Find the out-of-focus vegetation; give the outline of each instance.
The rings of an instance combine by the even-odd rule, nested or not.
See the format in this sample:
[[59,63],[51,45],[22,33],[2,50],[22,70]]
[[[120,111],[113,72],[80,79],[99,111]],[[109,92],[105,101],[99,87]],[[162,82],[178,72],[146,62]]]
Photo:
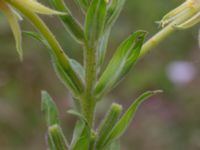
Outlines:
[[[178,31],[161,44],[152,52],[139,61],[123,83],[113,92],[109,94],[107,99],[103,101],[98,109],[99,118],[100,120],[105,111],[108,104],[112,101],[116,101],[127,107],[134,98],[146,90],[163,89],[164,93],[151,99],[140,108],[133,123],[122,139],[122,149],[125,150],[161,150],[196,150],[200,149],[200,108],[200,94],[199,90],[200,86],[200,52],[198,46],[197,38],[198,26],[197,27],[186,31]],[[25,54],[23,63],[19,61],[15,48],[15,44],[10,30],[5,19],[1,13],[0,18],[0,118],[0,150],[30,150],[34,149],[41,150],[45,150],[45,145],[44,134],[46,131],[44,119],[40,110],[40,91],[43,89],[47,90],[54,98],[61,111],[61,116],[66,135],[70,135],[74,122],[74,117],[66,114],[66,110],[70,107],[70,96],[67,91],[57,78],[52,68],[49,55],[46,49],[37,42],[24,35],[23,37]],[[113,51],[124,37],[136,30],[143,29],[149,32],[149,37],[158,31],[160,27],[154,22],[161,19],[164,14],[182,2],[181,0],[150,0],[146,1],[132,0],[127,0],[125,7],[114,28],[109,43],[109,51],[108,56],[112,55]],[[70,56],[81,60],[82,51],[63,29],[58,21],[55,17],[44,17],[45,20],[54,32],[66,51]],[[67,3],[74,11],[74,15],[78,16],[81,21],[81,13],[74,4],[72,0],[68,0]],[[28,25],[25,20],[21,22],[24,30],[33,29]]]

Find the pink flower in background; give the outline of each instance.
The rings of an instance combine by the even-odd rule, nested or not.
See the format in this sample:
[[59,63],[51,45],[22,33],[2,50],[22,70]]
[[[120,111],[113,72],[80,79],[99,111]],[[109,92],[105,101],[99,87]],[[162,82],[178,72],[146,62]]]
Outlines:
[[176,61],[178,62],[174,62],[170,64],[169,65],[167,69],[167,75],[170,80],[175,84],[179,85],[183,85],[187,84],[193,80],[196,74],[196,70],[195,66],[191,63],[186,61]]

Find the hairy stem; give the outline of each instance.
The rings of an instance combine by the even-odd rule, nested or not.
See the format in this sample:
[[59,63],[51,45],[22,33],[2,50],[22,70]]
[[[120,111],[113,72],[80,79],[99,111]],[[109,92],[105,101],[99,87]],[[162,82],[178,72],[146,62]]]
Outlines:
[[85,47],[84,59],[86,76],[85,78],[86,82],[85,92],[85,96],[83,102],[83,111],[84,115],[88,121],[88,122],[90,126],[93,126],[94,115],[95,111],[95,105],[96,103],[94,97],[94,86],[96,82],[96,49],[94,48],[89,48],[86,42]]

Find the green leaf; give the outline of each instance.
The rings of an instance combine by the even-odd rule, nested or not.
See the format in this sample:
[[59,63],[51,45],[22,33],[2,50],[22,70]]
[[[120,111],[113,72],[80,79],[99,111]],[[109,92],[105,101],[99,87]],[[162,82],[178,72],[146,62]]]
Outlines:
[[97,83],[95,90],[95,92],[97,99],[100,99],[104,94],[112,89],[127,73],[131,68],[133,65],[137,60],[139,56],[140,52],[146,33],[147,32],[142,31],[138,31],[134,33],[123,42],[122,43],[117,50],[109,63],[107,67],[101,76],[98,82]]
[[[50,54],[51,54],[53,65],[56,72],[61,81],[66,85],[66,87],[70,89],[73,94],[74,97],[77,97],[83,90],[83,85],[82,85],[84,77],[84,70],[82,66],[76,61],[72,59],[69,59],[70,65],[72,68],[70,69],[68,70],[65,65],[64,67],[61,61],[55,54],[51,52]],[[43,44],[49,49],[51,50],[51,49],[48,43],[43,37],[41,34],[34,32],[29,32],[25,31],[27,32],[22,32],[29,36],[39,41]],[[71,73],[71,69],[73,69],[76,74],[78,78],[78,79],[72,74]]]
[[[73,77],[68,73],[70,73],[69,71],[64,69],[64,67],[58,62],[60,61],[57,61],[55,57],[52,54],[52,60],[54,68],[57,74],[57,75],[66,87],[70,89],[73,94],[73,95],[75,98],[79,96],[80,94],[81,96],[81,93],[83,89],[82,88],[84,87],[80,87],[76,85],[72,79]],[[83,67],[76,61],[72,59],[68,59],[70,60],[70,64],[75,72],[78,76],[82,83],[83,83],[84,78]],[[78,68],[81,70],[76,70]],[[80,69],[81,68],[83,69]]]
[[85,119],[82,119],[78,121],[75,128],[73,136],[72,142],[70,146],[70,150],[88,150],[89,148],[91,138],[90,134],[91,136],[91,132],[87,122],[86,123]]
[[91,48],[93,48],[97,43],[97,42],[102,34],[103,28],[104,28],[104,24],[106,16],[106,4],[105,0],[92,0],[92,1],[89,8],[88,9],[86,16],[85,27],[85,35],[87,42],[88,46]]
[[62,130],[59,125],[55,124],[56,125],[53,125],[48,128],[48,132],[49,140],[51,143],[51,147],[53,143],[55,150],[68,150],[68,144],[66,139],[62,131]]
[[84,11],[87,11],[88,8],[90,3],[90,0],[75,0],[75,1],[80,8]]
[[77,117],[78,117],[79,121],[77,121],[76,126],[74,130],[72,141],[70,146],[70,150],[88,150],[90,142],[90,133],[91,135],[90,129],[87,122],[86,118],[81,114],[78,112],[74,110],[70,110],[66,111],[70,114],[71,114]]
[[48,135],[47,139],[48,137],[47,141],[48,140],[47,146],[48,145],[49,150],[56,150],[55,146],[52,140],[51,141],[51,137]]
[[71,109],[66,112],[68,113],[77,117],[79,117],[77,118],[83,121],[87,124],[86,118],[80,113],[73,109]]
[[40,17],[30,10],[25,6],[21,3],[14,1],[9,1],[9,3],[10,3],[26,16],[28,17],[33,24],[44,37],[47,41],[51,47],[51,50],[50,48],[53,57],[54,57],[56,64],[57,62],[62,69],[67,75],[70,81],[70,85],[73,84],[73,86],[68,86],[71,88],[75,88],[70,90],[74,95],[74,97],[79,97],[82,93],[84,90],[84,86],[81,80],[72,67],[69,61],[69,58],[63,50],[62,48],[53,35],[48,28],[40,18]]
[[[73,80],[73,76],[74,75],[70,74],[70,70],[66,70],[58,60],[52,55],[53,60],[52,58],[52,60],[54,68],[57,74],[57,75],[67,88],[69,88],[73,94],[74,97],[78,97],[82,92],[83,91],[83,87],[82,86],[78,86],[75,82],[76,82],[75,80],[77,79]],[[80,79],[81,81],[81,79],[80,75],[78,75],[78,71],[76,69],[75,72],[76,73]],[[72,66],[73,70],[74,69],[73,67],[75,66]],[[70,63],[71,65],[71,62]]]
[[90,131],[88,126],[85,126],[84,130],[83,130],[81,135],[77,140],[77,141],[71,149],[74,150],[88,150],[89,149],[90,139]]
[[97,48],[97,56],[98,60],[97,64],[100,69],[101,66],[104,62],[106,52],[109,38],[110,34],[110,30],[108,30],[108,31],[104,33],[100,39],[100,41]]
[[24,34],[29,36],[36,40],[37,40],[43,44],[46,48],[51,49],[48,43],[43,37],[42,35],[36,32],[25,31],[21,32],[24,33]]
[[84,81],[85,75],[85,71],[83,67],[80,63],[73,59],[70,59],[70,62],[73,68],[82,80],[83,83]]
[[70,90],[73,94],[74,97],[78,97],[79,96],[81,92],[79,88],[79,87],[76,86],[68,73],[68,71],[63,68],[57,60],[53,59],[53,65],[57,75],[66,87],[70,89]]
[[91,133],[91,132],[86,119],[84,116],[75,110],[69,110],[67,111],[70,115],[71,114],[75,116],[78,117],[79,121],[77,121],[76,126],[74,130],[72,141],[70,146],[70,150],[88,150],[90,144],[91,136],[90,137]]
[[105,147],[113,141],[120,137],[125,131],[129,125],[130,123],[133,119],[138,108],[141,104],[143,102],[148,98],[158,93],[163,92],[159,90],[155,91],[150,91],[146,92],[137,98],[131,105],[128,109],[123,115],[120,120],[116,124],[106,138],[105,143],[103,145],[102,150],[103,148],[104,147]]
[[60,123],[59,118],[58,111],[56,106],[53,100],[46,91],[42,91],[42,111],[44,112],[47,124],[49,126],[56,124],[59,124]]
[[60,15],[59,17],[61,20],[65,28],[70,34],[77,42],[82,43],[84,42],[84,34],[83,29],[81,25],[72,15],[70,11],[66,5],[65,4],[63,0],[48,0],[55,9],[59,11],[66,12],[66,15]]
[[[80,87],[76,87],[76,86],[71,79],[68,74],[69,73],[65,71],[58,61],[55,60],[53,56],[52,55],[53,59],[52,60],[54,68],[57,74],[57,75],[63,83],[67,88],[71,89],[71,91],[75,97],[76,99],[76,95],[78,97],[80,92],[79,92],[78,88]],[[70,61],[70,63],[73,69],[81,80],[83,84],[84,80],[84,76],[85,76],[84,70],[81,64],[75,60],[73,59],[69,59]]]
[[77,121],[75,126],[72,139],[70,147],[74,147],[78,141],[82,134],[85,127],[85,125],[84,121],[79,121],[81,120]]
[[65,4],[64,0],[48,0],[51,5],[57,10],[61,11],[62,12],[70,13],[70,11],[66,5]]
[[113,127],[117,122],[119,118],[122,111],[122,106],[118,104],[114,103],[113,103],[110,108],[104,119],[101,124],[97,131],[97,135],[96,150],[101,150],[102,144],[105,143],[106,138],[109,133],[112,129]]
[[96,136],[96,132],[92,130],[90,136],[90,138],[89,149],[92,150],[95,148]]
[[111,0],[111,2],[108,7],[106,20],[105,27],[107,29],[111,28],[113,24],[114,24],[118,17],[120,13],[123,8],[124,4],[125,4],[126,0]]

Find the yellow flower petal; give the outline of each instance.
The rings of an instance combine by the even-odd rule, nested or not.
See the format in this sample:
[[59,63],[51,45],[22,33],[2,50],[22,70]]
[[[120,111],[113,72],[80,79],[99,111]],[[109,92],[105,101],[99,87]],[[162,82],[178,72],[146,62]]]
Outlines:
[[178,7],[171,11],[163,17],[163,18],[160,22],[162,27],[164,27],[173,21],[180,16],[180,15],[184,10],[188,9],[187,6],[187,2],[185,2]]
[[15,0],[20,3],[21,3],[32,11],[40,14],[53,15],[53,14],[60,15],[66,15],[66,13],[62,12],[56,11],[47,7],[40,3],[34,0]]
[[191,18],[185,22],[181,24],[176,26],[178,29],[186,29],[191,27],[199,23],[200,21],[200,13],[198,13]]
[[19,21],[18,23],[19,19],[18,17],[14,12],[11,8],[10,8],[8,4],[7,4],[2,0],[0,3],[0,10],[5,14],[7,18],[11,28],[14,35],[14,36],[16,43],[16,47],[17,51],[19,54],[21,61],[23,58],[22,43],[21,28],[20,30]]

